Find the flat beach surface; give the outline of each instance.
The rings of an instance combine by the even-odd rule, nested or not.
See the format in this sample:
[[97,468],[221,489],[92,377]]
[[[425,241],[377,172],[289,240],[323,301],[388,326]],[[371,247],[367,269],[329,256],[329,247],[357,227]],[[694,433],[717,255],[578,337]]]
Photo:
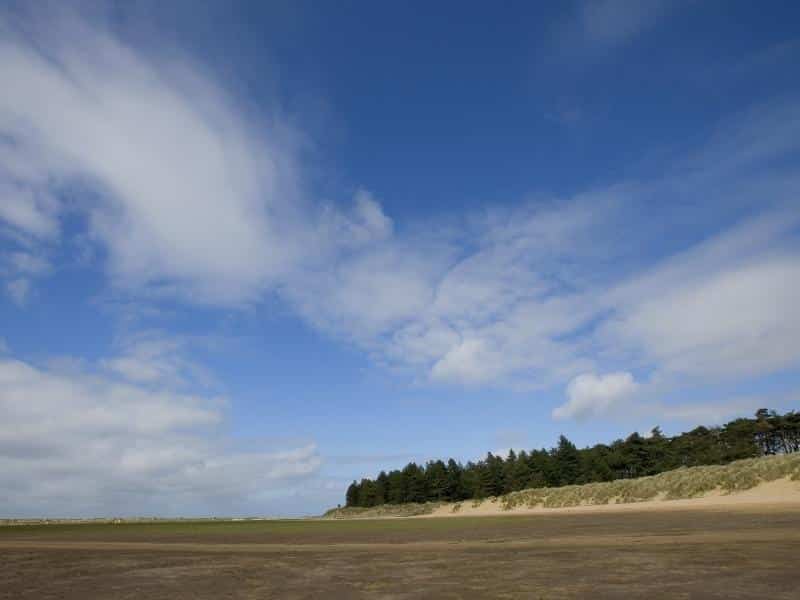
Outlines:
[[633,505],[603,511],[553,510],[531,514],[464,516],[452,518],[325,520],[227,521],[7,526],[0,528],[0,598],[157,598],[552,598],[798,598],[797,558],[800,554],[800,503],[782,496],[783,501],[758,504],[751,493],[750,502],[701,502],[680,509]]

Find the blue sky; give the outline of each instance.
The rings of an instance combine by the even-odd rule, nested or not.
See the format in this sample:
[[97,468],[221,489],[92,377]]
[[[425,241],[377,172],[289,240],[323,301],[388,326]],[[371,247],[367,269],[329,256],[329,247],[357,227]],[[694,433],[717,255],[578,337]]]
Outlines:
[[456,3],[167,3],[3,3],[0,14],[0,285],[0,511],[4,516],[146,514],[311,514],[339,502],[350,480],[432,457],[475,459],[489,451],[550,446],[561,432],[584,445],[659,426],[671,433],[752,413],[757,407],[798,408],[800,397],[800,105],[798,9],[793,3],[601,1],[549,5]]

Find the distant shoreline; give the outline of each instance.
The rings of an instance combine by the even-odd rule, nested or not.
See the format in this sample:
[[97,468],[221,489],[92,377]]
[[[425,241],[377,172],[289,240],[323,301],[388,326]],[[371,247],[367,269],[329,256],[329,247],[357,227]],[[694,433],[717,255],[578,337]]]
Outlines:
[[105,517],[93,518],[8,518],[0,519],[0,526],[51,525],[100,524],[104,525],[115,524],[134,524],[184,522],[188,523],[195,522],[199,523],[212,522],[242,522],[284,520],[309,520],[317,517],[290,517],[268,516],[266,517],[127,517],[109,518]]

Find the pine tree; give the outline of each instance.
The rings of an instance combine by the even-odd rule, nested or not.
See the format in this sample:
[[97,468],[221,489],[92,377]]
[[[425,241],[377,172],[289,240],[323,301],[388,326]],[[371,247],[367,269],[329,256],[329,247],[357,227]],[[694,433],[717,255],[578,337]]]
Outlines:
[[405,502],[406,485],[403,473],[399,470],[393,470],[388,475],[388,490],[387,501],[393,504],[399,504]]
[[500,496],[504,490],[504,463],[502,458],[489,452],[484,462],[483,460],[480,480],[481,490],[484,497]]
[[465,498],[465,494],[463,482],[463,469],[460,464],[451,458],[448,462],[446,470],[445,496],[448,501],[459,501]]
[[358,493],[359,491],[357,482],[353,481],[346,491],[346,506],[349,507],[358,506],[358,500],[359,502]]
[[402,470],[405,494],[404,495],[404,502],[422,503],[427,500],[427,493],[425,475],[424,471],[415,463],[411,463]]
[[506,480],[507,487],[512,491],[519,491],[529,487],[531,480],[531,471],[529,463],[529,459],[527,454],[524,450],[519,453],[513,465],[510,474],[510,478]]
[[441,501],[446,498],[447,476],[447,469],[445,465],[441,460],[427,462],[425,471],[428,500],[435,501]]
[[389,478],[385,471],[381,471],[376,479],[375,494],[375,501],[376,505],[382,505],[388,501],[389,483]]
[[575,445],[571,442],[562,434],[559,438],[557,447],[554,449],[553,456],[559,485],[568,485],[573,484],[577,481],[580,470],[580,461],[578,451]]

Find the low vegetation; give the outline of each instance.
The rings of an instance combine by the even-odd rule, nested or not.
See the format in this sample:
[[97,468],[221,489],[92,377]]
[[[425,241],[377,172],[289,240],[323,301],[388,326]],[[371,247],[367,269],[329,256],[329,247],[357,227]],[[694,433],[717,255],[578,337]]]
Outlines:
[[539,488],[510,493],[500,498],[503,509],[510,510],[520,506],[552,508],[615,503],[629,503],[660,499],[668,500],[696,498],[713,491],[729,493],[750,489],[762,483],[785,478],[800,480],[800,453],[741,460],[725,465],[716,465],[677,469],[647,477],[551,488]]
[[338,507],[327,511],[324,515],[325,518],[340,519],[369,518],[398,517],[404,517],[419,516],[433,513],[441,504],[436,502],[428,502],[426,503],[412,503],[392,505],[386,504],[370,507]]

